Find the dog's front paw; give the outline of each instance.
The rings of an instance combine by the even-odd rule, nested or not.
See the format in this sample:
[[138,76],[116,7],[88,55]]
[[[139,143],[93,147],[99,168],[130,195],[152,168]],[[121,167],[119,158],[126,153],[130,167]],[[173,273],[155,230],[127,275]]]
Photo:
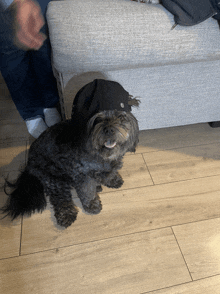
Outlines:
[[117,175],[109,181],[106,185],[107,187],[112,188],[120,188],[122,186],[124,182],[120,174],[118,172]]
[[57,224],[66,228],[72,224],[76,219],[77,218],[78,210],[74,205],[75,204],[69,203],[65,203],[67,204],[64,204],[55,211],[55,217],[57,221]]
[[101,200],[100,199],[98,193],[95,198],[92,200],[91,201],[89,204],[89,206],[87,206],[83,205],[83,209],[84,208],[86,212],[93,214],[97,214],[101,212],[102,208]]

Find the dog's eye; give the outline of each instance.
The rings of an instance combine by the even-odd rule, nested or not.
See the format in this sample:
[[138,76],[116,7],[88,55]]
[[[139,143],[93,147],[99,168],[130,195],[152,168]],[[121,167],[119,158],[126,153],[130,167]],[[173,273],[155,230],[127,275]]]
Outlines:
[[124,114],[120,114],[118,117],[121,121],[125,121],[126,120],[126,116]]

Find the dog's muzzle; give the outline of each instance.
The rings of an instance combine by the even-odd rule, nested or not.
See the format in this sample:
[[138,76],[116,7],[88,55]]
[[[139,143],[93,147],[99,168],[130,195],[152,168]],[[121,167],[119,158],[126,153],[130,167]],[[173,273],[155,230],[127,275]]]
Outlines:
[[105,142],[104,145],[106,148],[113,149],[116,145],[117,143],[115,141],[113,142],[110,140],[109,140]]
[[[109,126],[110,127],[105,127],[103,130],[104,135],[109,138],[110,137],[114,136],[115,132],[115,129],[113,127]],[[111,149],[115,147],[117,143],[116,142],[114,139],[107,139],[107,140],[104,144],[105,147]]]

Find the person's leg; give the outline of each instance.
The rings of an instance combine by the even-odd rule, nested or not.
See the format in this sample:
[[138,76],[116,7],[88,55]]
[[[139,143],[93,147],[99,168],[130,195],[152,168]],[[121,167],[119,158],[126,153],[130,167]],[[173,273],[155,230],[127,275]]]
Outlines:
[[30,55],[31,51],[25,51],[18,48],[13,44],[13,32],[11,20],[12,20],[12,11],[6,10],[2,16],[0,26],[0,69],[3,77],[7,85],[13,100],[22,118],[25,120],[29,118],[43,115],[42,102],[41,97],[36,98],[36,93],[38,93],[38,87],[36,83],[36,78],[34,73],[31,68],[30,59]]
[[[31,59],[32,66],[37,78],[37,81],[41,95],[43,103],[43,111],[46,123],[49,127],[55,123],[60,121],[60,116],[56,108],[55,108],[59,101],[59,96],[57,87],[57,83],[53,73],[51,62],[51,45],[49,41],[49,36],[47,22],[41,31],[48,37],[47,41],[45,41],[43,45],[38,51],[32,52]],[[45,2],[44,0],[40,0],[39,3],[41,6],[45,18],[46,20],[46,13]]]
[[[31,51],[31,60],[33,68],[37,77],[37,81],[40,87],[42,95],[43,104],[44,108],[49,108],[54,107],[59,100],[56,78],[54,77],[51,62],[51,45],[49,39],[49,33],[47,21],[45,25],[41,30],[47,37],[47,39],[44,43],[42,47],[37,51]],[[46,22],[46,15],[47,5],[49,2],[49,0],[38,0],[39,5],[40,4],[42,12]]]
[[[12,98],[21,116],[26,122],[29,131],[34,137],[38,137],[41,132],[45,130],[47,126],[43,120],[44,116],[44,108],[53,108],[59,100],[58,92],[56,86],[56,81],[53,75],[51,64],[50,48],[49,37],[39,51],[25,51],[16,47],[13,42],[13,30],[12,26],[13,12],[8,9],[2,13],[0,13],[0,69],[9,90]],[[42,6],[42,12],[45,14],[48,1],[39,1]],[[31,129],[35,128],[39,128],[38,132],[33,132]],[[46,32],[47,30],[46,25],[42,30]],[[37,121],[32,122],[31,120],[37,118]]]

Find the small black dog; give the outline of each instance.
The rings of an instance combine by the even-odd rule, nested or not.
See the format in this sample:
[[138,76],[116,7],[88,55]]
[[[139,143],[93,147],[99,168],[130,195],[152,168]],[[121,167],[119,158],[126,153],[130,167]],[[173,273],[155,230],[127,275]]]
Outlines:
[[101,185],[113,188],[118,188],[122,186],[123,180],[118,172],[122,165],[122,158],[127,151],[134,151],[138,141],[138,125],[137,121],[130,111],[129,105],[137,103],[137,99],[131,99],[131,97],[118,83],[104,80],[97,80],[87,85],[78,92],[74,101],[72,119],[57,124],[49,128],[37,139],[32,144],[29,151],[28,161],[26,166],[14,185],[6,181],[5,192],[7,187],[14,189],[10,194],[7,202],[2,211],[13,219],[21,215],[31,215],[36,210],[39,212],[44,210],[46,206],[46,196],[49,196],[50,202],[53,206],[57,223],[64,227],[68,227],[76,220],[78,209],[74,204],[71,195],[71,188],[75,189],[82,203],[83,208],[89,213],[96,214],[100,212],[102,208],[101,202],[97,193],[102,190]]

